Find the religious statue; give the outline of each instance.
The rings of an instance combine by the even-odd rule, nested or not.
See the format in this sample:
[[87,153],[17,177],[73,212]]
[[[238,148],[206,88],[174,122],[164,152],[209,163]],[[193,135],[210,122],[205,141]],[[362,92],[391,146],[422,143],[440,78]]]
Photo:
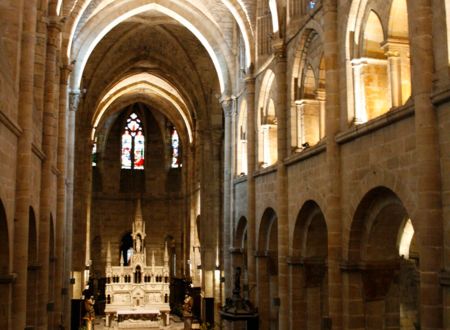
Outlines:
[[183,307],[183,314],[188,313],[186,314],[190,314],[192,313],[193,299],[190,295],[186,294],[185,297]]
[[138,235],[136,239],[136,252],[139,253],[141,252],[142,243],[141,242],[141,237]]
[[84,317],[85,321],[86,319],[87,330],[91,330],[93,328],[92,326],[94,319],[95,321],[95,317],[94,302],[95,304],[94,297],[92,296],[89,297],[91,298],[86,297],[84,302],[84,306],[86,313]]

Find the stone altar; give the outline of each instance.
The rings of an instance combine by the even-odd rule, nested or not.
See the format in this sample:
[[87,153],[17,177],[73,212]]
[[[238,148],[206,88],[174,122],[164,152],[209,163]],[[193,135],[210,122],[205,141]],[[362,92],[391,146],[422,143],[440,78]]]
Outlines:
[[170,293],[169,264],[167,242],[164,247],[164,256],[163,265],[156,265],[154,251],[152,251],[151,264],[147,266],[147,255],[145,245],[145,223],[142,216],[140,201],[138,200],[135,219],[132,225],[133,253],[129,261],[129,265],[125,266],[122,254],[119,266],[112,266],[110,243],[108,242],[106,266],[106,305],[105,310],[107,327],[111,326],[112,319],[117,319],[119,329],[132,327],[142,329],[157,328],[161,325],[168,325],[170,312],[169,299]]

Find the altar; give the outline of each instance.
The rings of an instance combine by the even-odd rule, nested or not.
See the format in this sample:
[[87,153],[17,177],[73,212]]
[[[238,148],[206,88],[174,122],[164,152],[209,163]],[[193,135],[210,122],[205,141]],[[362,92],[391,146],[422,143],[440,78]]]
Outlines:
[[145,244],[145,223],[142,216],[140,201],[137,202],[136,213],[132,228],[133,252],[129,260],[129,264],[125,266],[122,254],[119,266],[112,266],[110,243],[108,242],[106,266],[106,303],[105,310],[107,327],[111,327],[112,321],[116,319],[118,328],[125,328],[150,329],[169,325],[170,308],[169,303],[170,290],[169,269],[169,258],[166,243],[164,247],[164,257],[162,265],[156,265],[155,258],[155,251],[152,251],[150,266],[147,262],[147,254]]

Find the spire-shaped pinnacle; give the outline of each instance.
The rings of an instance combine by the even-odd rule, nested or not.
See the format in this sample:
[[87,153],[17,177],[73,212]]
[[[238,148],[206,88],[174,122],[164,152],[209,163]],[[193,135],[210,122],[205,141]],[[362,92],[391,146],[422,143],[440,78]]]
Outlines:
[[107,250],[106,261],[107,267],[111,267],[111,252],[110,241],[108,241]]
[[169,258],[168,251],[167,240],[165,243],[164,258],[164,266],[167,266],[168,264]]

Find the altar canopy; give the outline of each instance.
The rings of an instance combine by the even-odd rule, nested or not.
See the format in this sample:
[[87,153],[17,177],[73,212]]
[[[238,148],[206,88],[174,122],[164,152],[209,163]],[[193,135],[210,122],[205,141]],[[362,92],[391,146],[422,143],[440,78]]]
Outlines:
[[169,303],[170,287],[167,242],[164,247],[164,254],[163,265],[156,265],[154,249],[152,252],[150,265],[147,265],[147,257],[145,241],[145,224],[143,220],[140,200],[138,200],[136,209],[135,218],[132,227],[133,250],[126,267],[121,253],[120,266],[112,266],[110,243],[108,242],[106,266],[106,305],[105,310],[107,325],[111,326],[111,319],[117,319],[119,328],[126,328],[129,322],[135,327],[159,327],[159,325],[168,325],[170,309]]

